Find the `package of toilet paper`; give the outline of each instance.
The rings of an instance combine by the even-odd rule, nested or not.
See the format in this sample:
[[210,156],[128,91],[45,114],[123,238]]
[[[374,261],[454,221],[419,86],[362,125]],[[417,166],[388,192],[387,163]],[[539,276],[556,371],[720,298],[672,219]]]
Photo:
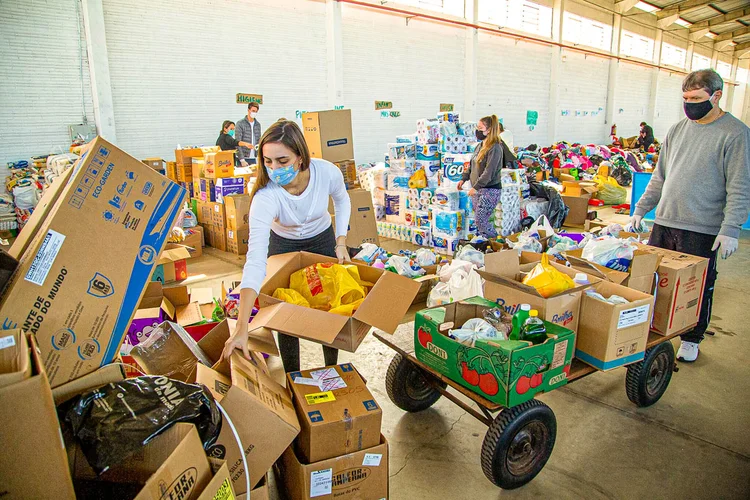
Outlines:
[[473,217],[467,217],[467,220],[465,234],[468,238],[469,235],[477,236],[479,235],[475,217],[471,216]]
[[503,236],[507,236],[520,231],[521,225],[521,206],[522,196],[519,184],[511,184],[502,186],[500,202],[493,213],[494,225],[498,233]]
[[404,215],[405,226],[406,225],[412,227],[416,226],[416,210],[410,209],[406,209]]
[[457,248],[458,243],[459,239],[439,236],[432,234],[432,245],[436,253],[444,255],[453,255]]
[[429,229],[431,226],[430,213],[426,210],[416,210],[414,215],[415,221],[415,226],[421,228],[425,228]]
[[[477,129],[477,123],[473,122],[460,122],[457,127],[459,134],[472,138],[475,138],[475,133]],[[474,142],[474,139],[470,142]]]
[[468,154],[444,154],[442,160],[442,174],[444,178],[454,182],[460,182],[465,171],[468,171],[471,163],[472,155]]
[[445,122],[439,122],[439,134],[441,139],[447,136],[452,136],[458,134],[457,127],[455,123]]
[[404,222],[404,217],[406,209],[406,198],[407,194],[406,191],[387,191],[385,194],[385,217],[387,222],[403,224]]
[[431,246],[431,234],[429,228],[413,228],[411,232],[411,243],[416,245],[423,246]]
[[473,199],[468,195],[468,191],[464,189],[465,190],[459,191],[459,209],[466,212],[467,216],[471,216],[474,214]]
[[418,143],[416,146],[416,160],[427,161],[440,161],[440,149],[438,144]]
[[433,234],[448,237],[458,237],[462,234],[464,227],[464,212],[457,210],[434,210],[431,227]]
[[444,210],[459,210],[460,206],[460,192],[456,189],[452,187],[440,186],[442,187],[436,189],[432,199],[432,204]]
[[417,121],[417,138],[420,143],[436,144],[438,142],[439,134],[439,123],[437,119],[422,119]]
[[443,112],[437,114],[437,121],[442,122],[459,123],[459,114],[455,112]]
[[468,152],[468,145],[470,141],[470,138],[459,134],[452,134],[443,136],[442,135],[439,143],[440,149],[442,153],[463,154]]
[[384,165],[383,167],[376,167],[368,171],[371,181],[370,183],[371,189],[387,189],[387,180],[389,168],[388,170]]
[[390,163],[393,168],[393,160],[400,159],[409,159],[414,160],[416,155],[416,144],[412,143],[389,143],[387,146]]
[[402,135],[396,136],[396,142],[399,143],[416,143],[417,141],[417,135],[416,133],[414,134]]
[[384,205],[375,204],[373,205],[374,209],[377,222],[378,221],[384,221],[386,213]]

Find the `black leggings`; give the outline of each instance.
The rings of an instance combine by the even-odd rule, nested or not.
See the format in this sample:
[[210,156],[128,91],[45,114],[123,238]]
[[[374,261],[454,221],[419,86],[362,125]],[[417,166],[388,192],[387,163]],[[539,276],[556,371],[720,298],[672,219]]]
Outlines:
[[[305,251],[331,257],[336,257],[335,251],[336,241],[333,226],[330,227],[319,234],[310,238],[299,240],[286,239],[271,231],[268,256],[300,251]],[[300,371],[300,357],[299,338],[278,332],[278,344],[283,365],[286,372]],[[338,349],[323,345],[324,364],[328,366],[337,364],[338,356]]]

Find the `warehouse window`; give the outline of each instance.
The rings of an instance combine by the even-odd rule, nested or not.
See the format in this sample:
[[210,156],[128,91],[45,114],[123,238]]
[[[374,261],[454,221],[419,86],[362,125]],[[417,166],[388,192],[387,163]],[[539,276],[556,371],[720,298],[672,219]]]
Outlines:
[[551,36],[552,22],[552,8],[527,0],[480,0],[478,17],[481,21],[494,24],[500,27],[520,30],[547,37]]
[[609,25],[567,12],[565,12],[563,28],[563,39],[576,45],[584,45],[609,51],[611,47],[612,27]]
[[723,79],[729,79],[731,76],[731,64],[721,61],[717,62],[716,70]]
[[692,70],[706,69],[711,67],[711,58],[707,57],[694,53],[692,63]]
[[622,55],[635,57],[646,60],[650,60],[653,58],[654,44],[654,40],[642,35],[623,30],[620,45],[620,52]]
[[463,0],[398,0],[392,3],[399,3],[427,10],[437,11],[446,14],[458,16],[464,16],[464,4]]
[[686,63],[686,58],[687,52],[686,50],[667,43],[663,43],[662,48],[662,64],[665,64],[677,67],[684,68]]

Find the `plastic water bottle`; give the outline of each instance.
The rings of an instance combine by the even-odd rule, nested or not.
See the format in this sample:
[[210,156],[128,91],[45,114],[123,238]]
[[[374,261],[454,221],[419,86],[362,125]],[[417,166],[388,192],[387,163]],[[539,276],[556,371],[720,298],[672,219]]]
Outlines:
[[547,340],[546,328],[542,320],[538,316],[538,310],[531,310],[529,313],[529,317],[524,323],[522,328],[519,340],[529,341],[535,344],[541,344]]
[[590,284],[588,277],[585,273],[577,273],[575,276],[573,281],[575,282],[576,286],[581,286]]
[[521,330],[527,318],[529,318],[531,307],[529,304],[521,304],[519,311],[515,313],[512,319],[512,331],[510,337],[513,340],[520,340]]

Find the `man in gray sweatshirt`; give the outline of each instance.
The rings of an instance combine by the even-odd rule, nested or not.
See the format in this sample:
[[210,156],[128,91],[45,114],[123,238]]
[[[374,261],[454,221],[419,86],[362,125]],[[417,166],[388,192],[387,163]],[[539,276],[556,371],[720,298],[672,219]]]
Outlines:
[[708,258],[710,258],[698,324],[693,330],[683,334],[677,360],[691,362],[698,358],[698,347],[710,322],[714,286],[717,276],[717,254],[726,259],[737,250],[741,226],[747,221],[750,210],[750,128],[736,118],[719,107],[723,86],[722,78],[714,70],[701,70],[690,73],[685,79],[682,86],[685,113],[687,117],[671,127],[662,145],[659,160],[645,193],[636,205],[632,222],[639,227],[645,214],[656,207],[656,217],[649,245]]

